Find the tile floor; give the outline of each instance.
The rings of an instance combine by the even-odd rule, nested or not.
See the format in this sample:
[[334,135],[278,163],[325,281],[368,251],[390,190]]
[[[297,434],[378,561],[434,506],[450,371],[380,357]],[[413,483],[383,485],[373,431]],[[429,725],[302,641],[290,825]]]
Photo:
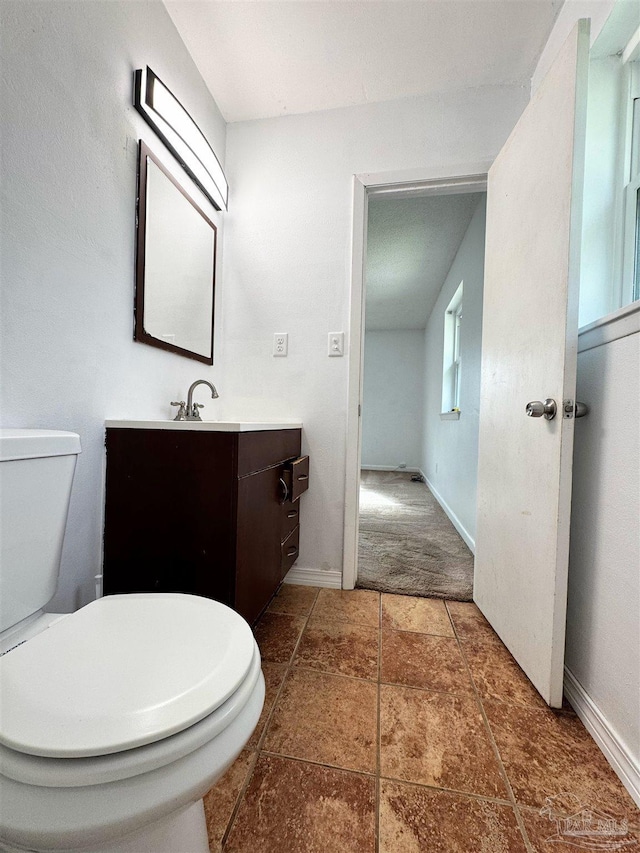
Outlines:
[[[265,706],[257,730],[236,762],[205,798],[211,853],[533,853],[578,853],[582,849],[640,851],[639,811],[570,707],[556,713],[547,709],[474,604],[383,594],[367,590],[343,591],[284,585],[256,628],[267,687]],[[588,840],[562,835],[552,842],[559,825],[550,817],[573,814],[583,806],[629,822],[620,835]]]

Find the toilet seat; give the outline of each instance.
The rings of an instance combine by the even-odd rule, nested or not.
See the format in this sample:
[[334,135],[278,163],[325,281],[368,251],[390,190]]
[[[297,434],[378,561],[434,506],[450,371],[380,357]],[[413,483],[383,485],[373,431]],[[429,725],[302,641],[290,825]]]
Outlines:
[[141,758],[140,747],[153,746],[193,727],[219,709],[224,720],[223,706],[232,698],[240,700],[239,690],[260,658],[248,624],[226,605],[196,596],[177,594],[131,594],[101,598],[62,620],[0,658],[0,673],[4,695],[0,737],[3,757],[9,756],[8,764],[29,764],[15,756],[45,758],[44,766],[52,767],[51,760],[87,759],[86,763],[94,766],[99,758],[113,759],[115,753],[136,753],[136,765]]
[[25,754],[0,745],[0,766],[2,776],[27,785],[55,788],[85,787],[116,782],[152,772],[186,756],[214,738],[230,726],[249,701],[261,676],[261,659],[256,645],[249,672],[237,691],[209,715],[189,728],[151,744],[109,755],[81,758],[50,758]]

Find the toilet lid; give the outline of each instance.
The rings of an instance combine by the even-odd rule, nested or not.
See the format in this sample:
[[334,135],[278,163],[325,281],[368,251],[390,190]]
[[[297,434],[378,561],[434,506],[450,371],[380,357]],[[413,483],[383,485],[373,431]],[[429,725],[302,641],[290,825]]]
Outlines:
[[252,633],[245,620],[225,605],[197,596],[179,594],[133,594],[102,597],[0,657],[0,743],[24,753],[52,757],[98,756],[122,751],[160,740],[187,728],[211,713],[236,691],[249,672],[255,646]]

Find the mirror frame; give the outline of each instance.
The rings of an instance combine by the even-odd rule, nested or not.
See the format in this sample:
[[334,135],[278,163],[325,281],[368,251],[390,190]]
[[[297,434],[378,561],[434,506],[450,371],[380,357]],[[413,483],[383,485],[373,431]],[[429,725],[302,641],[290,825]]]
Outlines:
[[[214,364],[214,340],[215,294],[217,247],[217,227],[152,151],[141,139],[139,145],[137,183],[136,236],[136,244],[134,316],[134,340],[210,365]],[[155,164],[208,224],[213,232],[213,272],[211,284],[212,290],[212,312],[211,319],[210,352],[207,356],[200,354],[155,337],[145,330],[144,323],[145,277],[147,202],[147,157]]]

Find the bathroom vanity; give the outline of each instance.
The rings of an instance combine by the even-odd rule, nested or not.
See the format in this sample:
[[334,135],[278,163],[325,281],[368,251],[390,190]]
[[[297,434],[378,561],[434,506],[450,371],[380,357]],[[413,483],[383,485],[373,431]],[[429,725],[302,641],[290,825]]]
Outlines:
[[259,617],[298,555],[300,530],[299,499],[309,485],[309,458],[301,455],[301,426],[299,422],[261,423],[237,422],[106,421],[107,454],[103,586],[105,594],[147,591],[193,593],[228,603],[252,624]]

